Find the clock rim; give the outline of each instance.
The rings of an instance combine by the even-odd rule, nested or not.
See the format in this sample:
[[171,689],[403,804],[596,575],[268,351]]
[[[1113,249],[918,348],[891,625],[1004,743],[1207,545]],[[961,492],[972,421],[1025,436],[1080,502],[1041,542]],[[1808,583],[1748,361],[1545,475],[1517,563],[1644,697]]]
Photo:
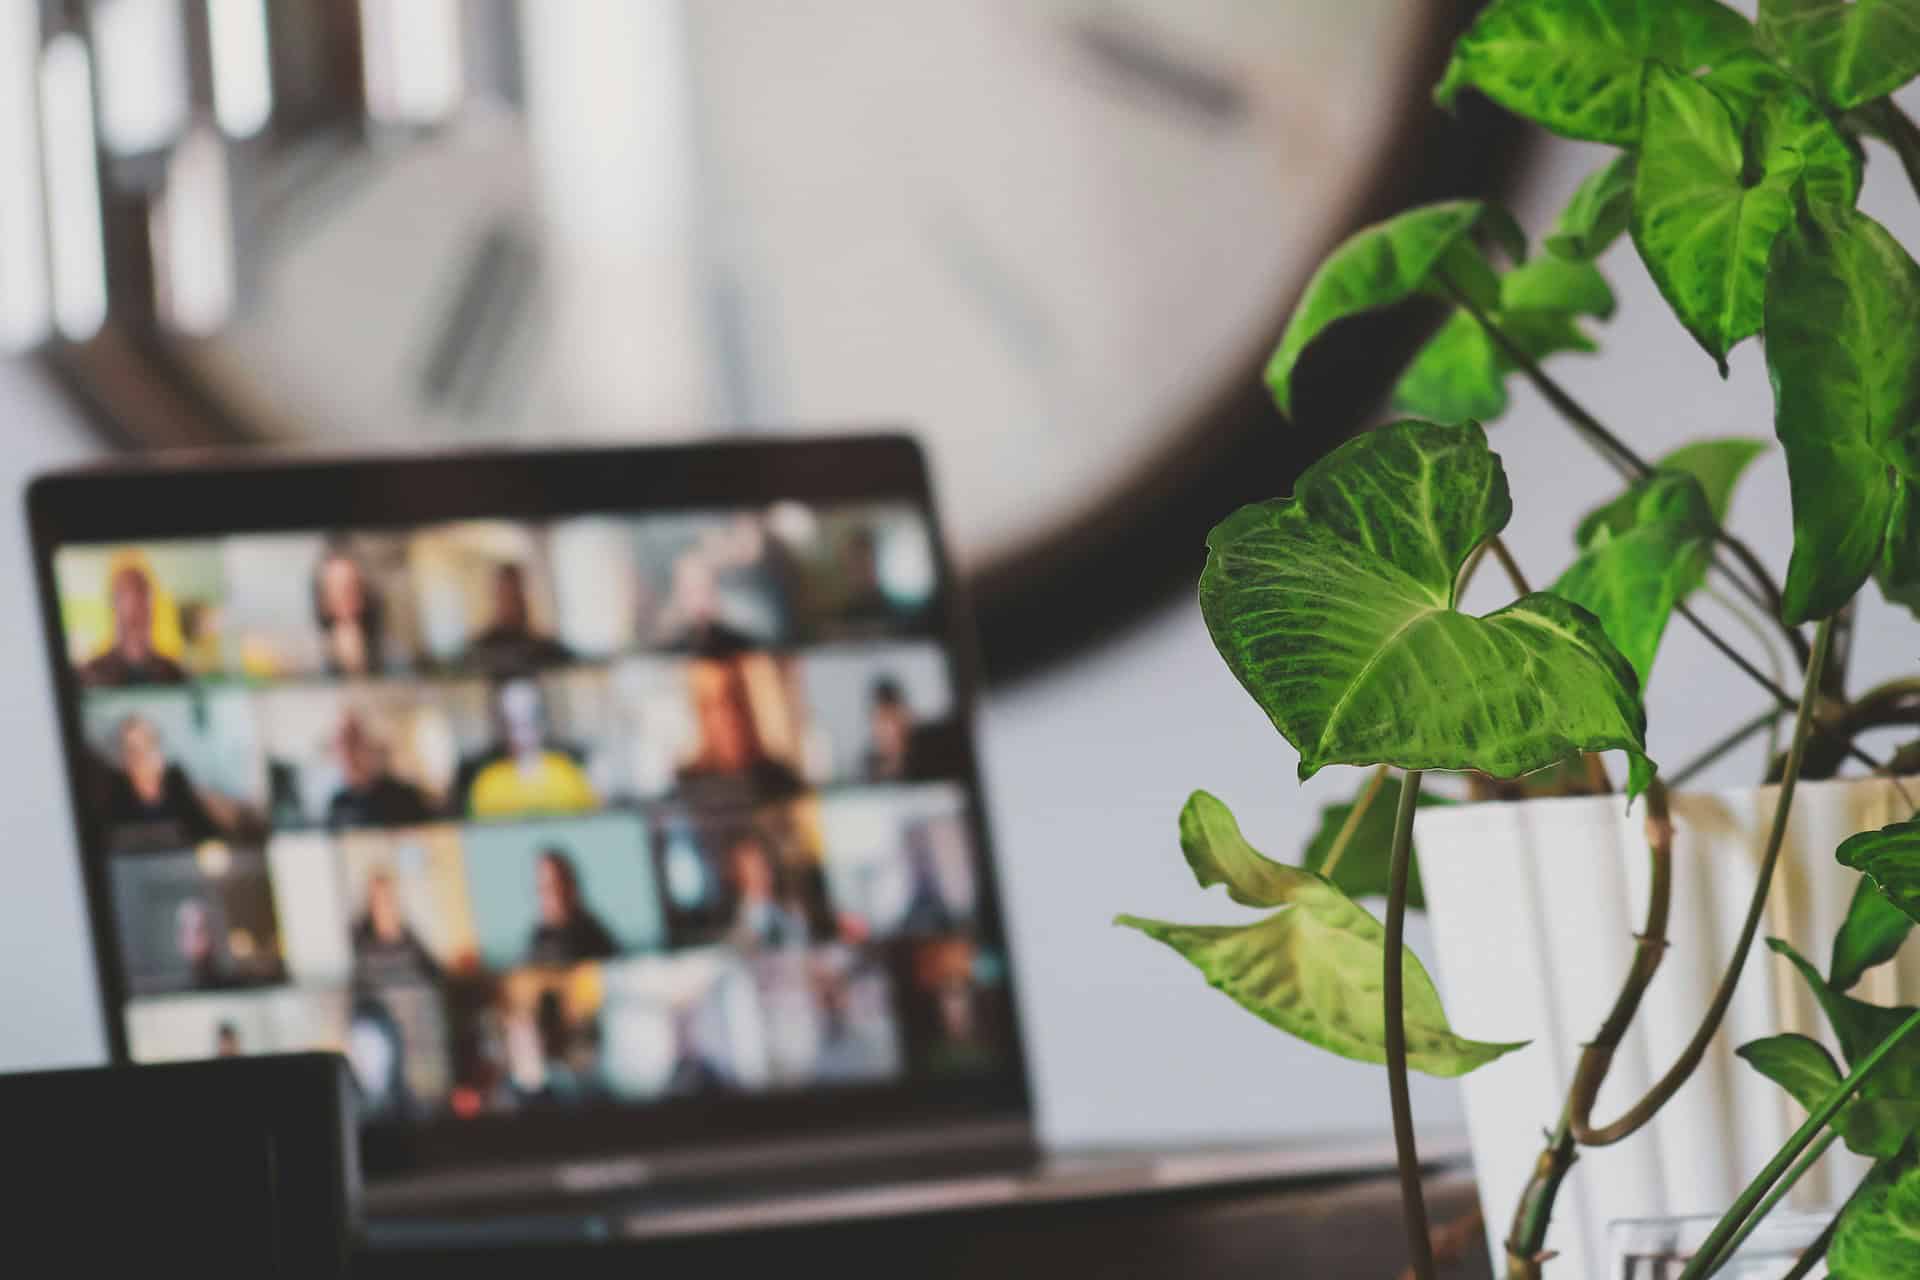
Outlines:
[[[1317,343],[1311,369],[1295,393],[1295,424],[1281,417],[1264,387],[1264,361],[1312,272],[1300,270],[1250,349],[1258,354],[1235,364],[1123,479],[1026,542],[974,566],[957,586],[976,618],[986,683],[998,687],[1028,678],[1061,661],[1107,643],[1167,606],[1198,578],[1208,528],[1237,505],[1285,492],[1301,470],[1372,417],[1392,380],[1436,322],[1431,313],[1373,315],[1342,323]],[[1373,162],[1307,263],[1316,263],[1354,228],[1429,199],[1505,194],[1521,169],[1528,137],[1522,124],[1471,95],[1448,116],[1429,97],[1455,40],[1487,0],[1437,0],[1417,7],[1424,20]],[[285,443],[253,424],[194,367],[179,343],[127,318],[138,309],[112,306],[106,326],[86,342],[56,345],[36,356],[102,443],[119,451],[243,449]],[[145,264],[144,219],[136,208],[108,208],[105,229],[109,261]]]

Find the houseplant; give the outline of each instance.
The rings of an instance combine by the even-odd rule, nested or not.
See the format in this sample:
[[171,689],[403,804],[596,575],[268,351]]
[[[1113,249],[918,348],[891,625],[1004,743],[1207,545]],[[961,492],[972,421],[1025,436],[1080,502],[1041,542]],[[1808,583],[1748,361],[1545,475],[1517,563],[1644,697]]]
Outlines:
[[[1296,868],[1251,849],[1222,801],[1196,792],[1179,817],[1181,846],[1198,881],[1271,914],[1247,926],[1188,926],[1121,917],[1198,965],[1212,984],[1279,1028],[1344,1057],[1385,1065],[1414,1273],[1434,1274],[1409,1112],[1408,1070],[1458,1077],[1533,1047],[1468,1039],[1451,1027],[1429,975],[1401,941],[1414,873],[1412,834],[1427,774],[1454,774],[1478,798],[1612,793],[1604,752],[1625,753],[1625,797],[1645,829],[1646,911],[1608,1009],[1579,1055],[1519,1201],[1502,1244],[1509,1276],[1542,1275],[1553,1208],[1580,1151],[1633,1139],[1687,1083],[1716,1039],[1760,932],[1802,779],[1830,776],[1853,761],[1890,776],[1920,752],[1879,760],[1855,741],[1865,729],[1913,721],[1920,679],[1850,694],[1835,642],[1869,578],[1890,601],[1920,612],[1920,264],[1856,206],[1868,139],[1888,147],[1920,194],[1920,130],[1886,96],[1920,72],[1920,3],[1761,0],[1757,23],[1712,0],[1494,0],[1461,38],[1437,94],[1443,103],[1469,88],[1557,133],[1619,148],[1580,188],[1536,254],[1509,215],[1480,201],[1421,207],[1358,233],[1332,254],[1304,293],[1267,370],[1275,400],[1289,410],[1294,369],[1324,329],[1359,312],[1427,297],[1452,309],[1393,391],[1402,419],[1345,443],[1300,476],[1290,497],[1242,508],[1211,533],[1200,606],[1221,656],[1299,755],[1302,779],[1331,764],[1370,770]],[[1920,828],[1908,803],[1897,820],[1839,843],[1836,862],[1862,877],[1839,925],[1829,974],[1795,959],[1842,1049],[1845,1072],[1817,1039],[1784,1032],[1741,1045],[1744,1061],[1796,1097],[1809,1114],[1731,1202],[1682,1275],[1712,1275],[1762,1215],[1837,1143],[1875,1162],[1794,1274],[1825,1256],[1840,1280],[1920,1273],[1920,1035],[1920,1010],[1876,1006],[1847,993],[1866,970],[1893,959],[1920,913]],[[1644,682],[1673,616],[1697,628],[1793,716],[1736,942],[1693,1034],[1617,1121],[1597,1121],[1594,1105],[1667,950],[1678,809],[1646,751]],[[1593,259],[1624,233],[1683,326],[1725,373],[1728,350],[1754,336],[1763,341],[1791,494],[1794,547],[1783,585],[1724,525],[1729,493],[1760,447],[1749,441],[1701,441],[1650,463],[1570,396],[1542,367],[1556,353],[1595,347],[1582,324],[1610,313],[1613,295]],[[1510,377],[1527,379],[1577,435],[1621,470],[1625,488],[1579,524],[1573,561],[1547,591],[1531,591],[1500,538],[1513,501],[1481,424],[1501,415]],[[1736,595],[1800,669],[1784,689],[1689,605],[1710,582]],[[1516,601],[1480,618],[1458,611],[1462,586],[1486,560],[1512,577]],[[1773,726],[1772,711],[1730,728],[1729,741]],[[1384,925],[1354,900],[1384,891]]]

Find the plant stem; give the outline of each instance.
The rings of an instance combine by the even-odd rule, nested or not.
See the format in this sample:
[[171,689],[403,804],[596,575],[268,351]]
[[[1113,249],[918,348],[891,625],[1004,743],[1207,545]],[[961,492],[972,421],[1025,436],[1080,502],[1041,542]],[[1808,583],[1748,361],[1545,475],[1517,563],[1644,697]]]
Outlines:
[[[1652,473],[1654,467],[1582,406],[1541,368],[1540,364],[1464,292],[1442,273],[1441,282],[1453,299],[1477,321],[1492,340],[1569,424],[1588,440],[1625,477],[1638,480]],[[1805,640],[1798,631],[1781,621],[1782,597],[1777,584],[1750,547],[1723,527],[1716,526],[1715,537],[1742,565],[1753,581],[1733,573],[1716,557],[1716,564],[1737,589],[1780,627],[1797,659],[1803,666],[1810,656]]]
[[[1757,733],[1776,723],[1780,715],[1778,708],[1770,707],[1741,725],[1680,768],[1666,781],[1669,788],[1678,789]],[[1773,752],[1767,758],[1771,760]]]
[[1806,1247],[1782,1280],[1804,1280],[1827,1254],[1840,1222],[1840,1213],[1836,1212],[1812,1243]]
[[1521,597],[1534,593],[1523,571],[1502,538],[1496,534],[1487,539],[1486,544],[1493,555],[1497,558],[1515,590]]
[[[1789,693],[1733,648],[1683,602],[1676,604],[1676,611],[1691,624],[1717,649],[1737,667],[1773,696],[1783,709],[1794,710],[1800,704]],[[1888,766],[1850,742],[1845,746],[1846,754],[1881,774],[1888,774]]]
[[1831,647],[1833,624],[1830,617],[1819,624],[1766,848],[1743,927],[1727,968],[1701,1025],[1668,1072],[1614,1123],[1598,1127],[1592,1123],[1592,1110],[1618,1044],[1618,1038],[1609,1041],[1605,1034],[1623,1010],[1629,1020],[1639,997],[1624,990],[1600,1037],[1582,1051],[1569,1102],[1573,1136],[1583,1145],[1604,1147],[1628,1137],[1646,1124],[1688,1079],[1704,1055],[1730,1005],[1766,908],[1771,882],[1782,849],[1788,819],[1810,732],[1823,670]]
[[1541,1280],[1545,1237],[1550,1224],[1553,1206],[1565,1177],[1578,1158],[1565,1110],[1537,1160],[1531,1177],[1516,1208],[1514,1219],[1505,1245],[1508,1280]]
[[[1751,612],[1745,602],[1734,599],[1709,583],[1703,589],[1706,596],[1717,604],[1753,638],[1756,646],[1765,657],[1769,674],[1776,684],[1783,684],[1787,678],[1785,666],[1763,621]],[[1829,658],[1827,684],[1832,685],[1838,649],[1837,636],[1835,654]]]
[[1723,1249],[1720,1258],[1714,1265],[1715,1269],[1734,1258],[1746,1241],[1797,1183],[1826,1153],[1841,1135],[1837,1129],[1829,1128],[1816,1140],[1771,1190]]
[[[1592,1045],[1604,1046],[1609,1057],[1624,1037],[1641,1000],[1664,956],[1671,899],[1671,850],[1673,834],[1667,788],[1656,778],[1647,791],[1648,813],[1646,824],[1649,852],[1650,882],[1646,921],[1636,940],[1635,957],[1613,1006],[1596,1035]],[[1560,1184],[1575,1158],[1572,1117],[1575,1101],[1571,1091],[1557,1128],[1536,1163],[1535,1170],[1517,1208],[1513,1228],[1506,1244],[1509,1280],[1539,1280],[1539,1260]]]
[[1890,98],[1849,113],[1867,131],[1884,142],[1895,152],[1916,194],[1920,196],[1920,127]]
[[1702,1280],[1718,1266],[1728,1241],[1733,1237],[1771,1187],[1819,1135],[1863,1082],[1908,1034],[1920,1026],[1920,1010],[1916,1010],[1882,1040],[1822,1102],[1730,1206],[1682,1272],[1678,1280]]
[[1417,770],[1406,773],[1396,816],[1389,874],[1385,935],[1383,994],[1385,1025],[1385,1054],[1404,1217],[1413,1274],[1417,1280],[1434,1280],[1435,1269],[1411,1111],[1403,1003],[1404,958],[1403,940],[1413,824],[1422,774]]
[[1331,845],[1318,873],[1330,880],[1349,846],[1360,824],[1381,790],[1388,775],[1388,766],[1382,765],[1376,767],[1366,787],[1354,803]]

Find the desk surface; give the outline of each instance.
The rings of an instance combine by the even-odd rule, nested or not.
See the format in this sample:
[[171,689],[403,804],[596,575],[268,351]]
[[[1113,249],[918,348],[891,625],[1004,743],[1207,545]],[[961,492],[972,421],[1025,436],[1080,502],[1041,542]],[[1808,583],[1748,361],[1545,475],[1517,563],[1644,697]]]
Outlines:
[[[461,1247],[380,1248],[364,1253],[354,1275],[413,1280],[513,1276],[514,1280],[647,1274],[794,1277],[826,1271],[836,1280],[859,1276],[987,1277],[993,1280],[1072,1276],[1159,1277],[1397,1277],[1406,1262],[1395,1178],[1371,1174],[1310,1180],[1259,1178],[1199,1180],[1184,1186],[992,1201],[798,1222],[763,1222],[740,1229],[690,1230],[589,1243],[508,1244],[497,1239]],[[1458,1220],[1478,1208],[1470,1175],[1457,1168],[1435,1172],[1429,1180],[1429,1208],[1436,1225]],[[1480,1229],[1464,1230],[1465,1254],[1444,1271],[1449,1280],[1491,1277]]]

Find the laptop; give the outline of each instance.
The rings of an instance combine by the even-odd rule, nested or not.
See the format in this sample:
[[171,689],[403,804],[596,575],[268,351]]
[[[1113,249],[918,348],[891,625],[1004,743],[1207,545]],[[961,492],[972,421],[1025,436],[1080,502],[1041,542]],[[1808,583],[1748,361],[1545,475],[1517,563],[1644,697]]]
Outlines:
[[119,464],[41,476],[27,502],[112,1056],[138,1063],[327,1049],[344,1054],[357,1081],[374,1237],[407,1244],[477,1229],[586,1239],[1001,1199],[1115,1185],[1373,1167],[1391,1158],[1383,1143],[1265,1157],[1040,1167],[1009,953],[972,745],[973,649],[918,448],[901,436],[617,449]]

